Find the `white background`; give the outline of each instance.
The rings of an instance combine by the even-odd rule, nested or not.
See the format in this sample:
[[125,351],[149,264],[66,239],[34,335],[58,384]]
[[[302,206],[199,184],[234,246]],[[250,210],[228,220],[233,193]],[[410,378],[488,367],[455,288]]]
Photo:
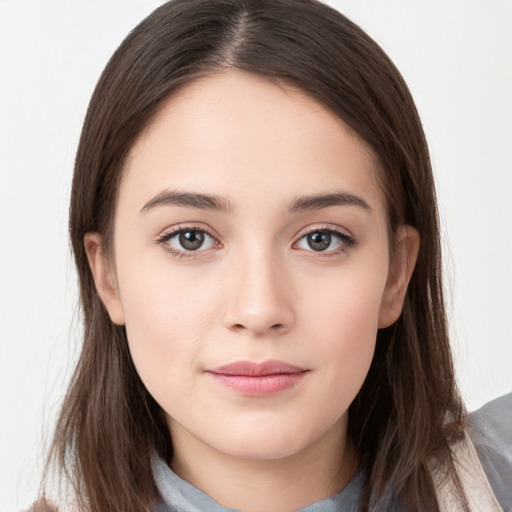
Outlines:
[[[98,77],[109,56],[131,28],[161,2],[156,0],[0,0],[0,359],[0,511],[5,512],[23,509],[30,503],[37,488],[43,451],[80,339],[74,271],[67,239],[67,210],[74,155],[88,100]],[[437,181],[444,236],[451,327],[460,386],[470,410],[512,389],[512,0],[342,0],[330,2],[368,31],[386,50],[402,72],[418,104],[430,144]]]

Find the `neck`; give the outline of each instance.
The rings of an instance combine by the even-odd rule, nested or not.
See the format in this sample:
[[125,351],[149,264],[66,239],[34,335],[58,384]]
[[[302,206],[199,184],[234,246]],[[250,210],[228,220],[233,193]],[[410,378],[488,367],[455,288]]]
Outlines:
[[298,452],[284,458],[259,460],[231,456],[219,452],[183,431],[177,432],[173,429],[173,441],[174,451],[171,467],[176,474],[207,494],[224,507],[233,508],[250,512],[264,510],[268,512],[287,512],[295,510],[334,494],[343,488],[355,474],[358,462],[355,451],[351,443],[347,443],[346,426],[343,422],[343,426],[337,424],[320,439]]

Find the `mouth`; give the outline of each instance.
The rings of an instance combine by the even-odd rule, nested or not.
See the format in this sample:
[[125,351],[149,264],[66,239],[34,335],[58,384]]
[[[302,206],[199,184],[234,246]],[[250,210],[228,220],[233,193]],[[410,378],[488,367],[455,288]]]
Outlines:
[[247,396],[267,396],[275,394],[296,386],[300,383],[309,370],[304,368],[298,367],[282,361],[270,360],[261,363],[257,363],[250,361],[240,361],[214,368],[205,370],[215,381],[227,388],[240,394]]

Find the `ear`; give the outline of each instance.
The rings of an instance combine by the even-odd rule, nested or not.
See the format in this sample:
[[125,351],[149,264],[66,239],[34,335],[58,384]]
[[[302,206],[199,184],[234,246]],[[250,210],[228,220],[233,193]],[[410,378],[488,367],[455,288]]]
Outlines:
[[416,263],[420,245],[420,239],[419,232],[413,227],[406,225],[402,225],[396,230],[395,248],[389,271],[388,278],[382,299],[379,315],[379,328],[385,328],[390,326],[400,317],[408,285]]
[[102,252],[102,239],[100,233],[85,233],[84,240],[84,247],[87,255],[88,261],[97,291],[111,319],[116,325],[124,325],[124,314],[118,290],[115,274],[108,256]]

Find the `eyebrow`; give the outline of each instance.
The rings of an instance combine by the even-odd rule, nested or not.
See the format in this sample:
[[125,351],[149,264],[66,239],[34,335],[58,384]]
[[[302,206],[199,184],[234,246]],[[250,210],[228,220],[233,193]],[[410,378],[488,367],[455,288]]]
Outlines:
[[164,190],[148,201],[142,208],[140,213],[146,212],[154,208],[164,206],[178,206],[204,210],[209,210],[227,212],[233,210],[231,203],[226,199],[218,196],[206,194],[189,192],[185,192],[173,190]]
[[[178,206],[203,210],[208,210],[225,212],[229,212],[234,209],[230,201],[222,197],[214,195],[200,193],[171,190],[164,190],[148,201],[142,208],[140,214],[155,208],[163,206]],[[371,212],[371,208],[365,200],[358,196],[348,193],[339,192],[339,193],[318,194],[301,196],[292,201],[288,209],[291,214],[300,211],[317,210],[334,206],[356,206]]]
[[319,194],[302,196],[295,199],[290,205],[289,210],[291,213],[299,211],[317,210],[334,206],[356,206],[364,209],[370,212],[372,210],[369,204],[362,198],[353,194],[340,192],[340,193]]

